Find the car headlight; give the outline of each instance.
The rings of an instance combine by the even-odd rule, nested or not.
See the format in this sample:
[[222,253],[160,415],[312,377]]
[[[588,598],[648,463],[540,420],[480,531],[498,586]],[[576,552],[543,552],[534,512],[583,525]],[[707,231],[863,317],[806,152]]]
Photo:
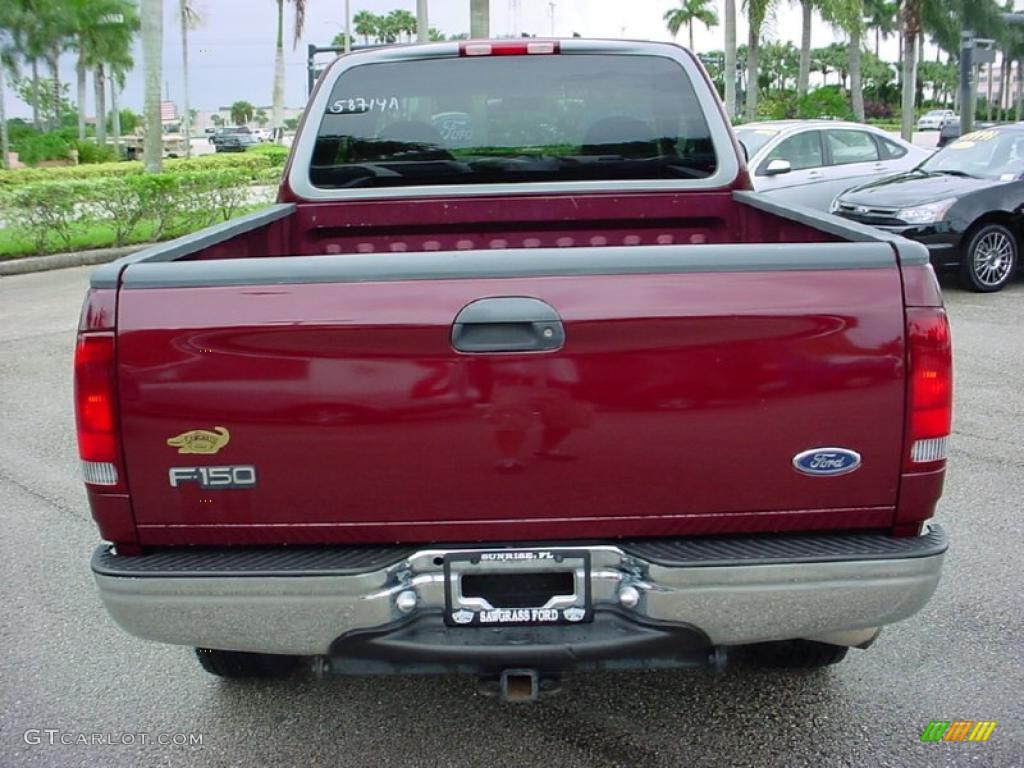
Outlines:
[[956,201],[956,197],[917,206],[900,209],[896,214],[898,218],[909,224],[922,224],[933,223],[941,220]]
[[840,200],[838,195],[833,198],[830,204],[829,208],[829,212],[834,214],[839,210]]

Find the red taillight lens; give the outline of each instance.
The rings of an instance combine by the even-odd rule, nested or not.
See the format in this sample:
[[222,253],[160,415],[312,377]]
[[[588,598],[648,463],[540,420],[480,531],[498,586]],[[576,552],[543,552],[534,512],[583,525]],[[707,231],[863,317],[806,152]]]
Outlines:
[[928,465],[944,461],[946,457],[946,443],[951,430],[953,386],[952,375],[952,354],[949,324],[945,311],[941,308],[915,308],[907,308],[907,334],[909,357],[909,423],[907,469],[914,472],[929,469]]
[[85,334],[80,336],[75,352],[75,395],[77,434],[80,458],[85,462],[114,464],[117,459],[115,401],[115,361],[113,336],[106,334]]

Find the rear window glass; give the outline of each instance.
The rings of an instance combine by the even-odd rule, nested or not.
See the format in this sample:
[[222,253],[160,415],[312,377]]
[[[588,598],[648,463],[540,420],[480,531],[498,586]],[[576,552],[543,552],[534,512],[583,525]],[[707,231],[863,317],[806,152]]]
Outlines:
[[526,56],[473,57],[369,64],[352,68],[338,79],[319,127],[310,170],[310,181],[320,188],[624,179],[700,179],[715,172],[716,159],[703,113],[687,75],[679,64],[665,57],[622,55],[536,55]]
[[895,142],[888,139],[879,137],[878,140],[882,146],[888,159],[895,159],[900,158],[906,155],[908,151],[907,148]]
[[747,152],[748,160],[753,157],[771,140],[778,135],[778,131],[770,129],[763,129],[743,128],[736,130],[737,139],[743,144]]

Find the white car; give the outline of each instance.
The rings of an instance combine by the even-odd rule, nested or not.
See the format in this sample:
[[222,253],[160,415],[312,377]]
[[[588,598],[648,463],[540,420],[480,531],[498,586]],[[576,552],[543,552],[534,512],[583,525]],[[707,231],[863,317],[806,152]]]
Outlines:
[[917,125],[917,131],[935,130],[939,130],[947,119],[954,117],[956,113],[953,110],[939,109],[929,111],[919,118]]
[[835,196],[874,177],[890,176],[910,170],[931,154],[932,150],[917,147],[885,131],[860,123],[826,120],[793,120],[743,124],[734,131],[747,154],[752,183],[756,191],[767,193],[778,200],[827,211]]

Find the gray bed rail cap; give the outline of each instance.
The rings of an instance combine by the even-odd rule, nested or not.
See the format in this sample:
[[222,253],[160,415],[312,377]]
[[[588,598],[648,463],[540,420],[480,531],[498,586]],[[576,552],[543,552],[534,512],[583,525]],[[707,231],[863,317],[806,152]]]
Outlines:
[[167,242],[159,243],[99,267],[91,273],[90,284],[92,288],[116,288],[123,270],[133,264],[171,262],[198,251],[288,216],[295,210],[295,203],[279,203],[258,211],[204,229],[198,232],[186,235]]

